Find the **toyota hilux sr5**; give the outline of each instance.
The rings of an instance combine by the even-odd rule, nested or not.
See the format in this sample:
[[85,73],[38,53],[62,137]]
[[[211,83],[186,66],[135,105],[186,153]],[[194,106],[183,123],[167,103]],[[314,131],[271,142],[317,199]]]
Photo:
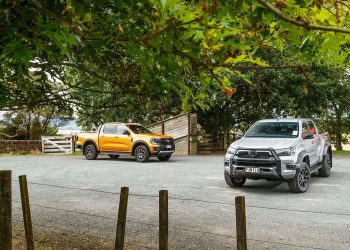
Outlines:
[[287,181],[291,192],[301,193],[306,191],[309,187],[312,173],[318,171],[320,177],[329,177],[332,166],[332,153],[331,144],[324,134],[320,134],[314,122],[310,119],[270,119],[268,120],[261,120],[252,125],[243,137],[230,145],[224,159],[224,177],[227,184],[232,187],[239,187],[243,186],[247,179],[257,180],[261,179]]

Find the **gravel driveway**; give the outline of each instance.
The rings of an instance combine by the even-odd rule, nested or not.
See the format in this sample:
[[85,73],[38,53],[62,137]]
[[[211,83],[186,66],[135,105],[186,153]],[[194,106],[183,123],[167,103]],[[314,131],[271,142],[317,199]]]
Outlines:
[[[335,157],[331,178],[322,178],[314,175],[308,192],[301,194],[290,193],[286,183],[262,181],[247,181],[243,188],[232,189],[227,186],[223,178],[223,156],[214,156],[174,157],[168,162],[151,161],[145,165],[128,158],[113,160],[101,157],[94,161],[88,161],[80,156],[8,156],[0,158],[0,168],[13,170],[14,180],[19,175],[27,175],[28,182],[100,190],[105,192],[86,191],[33,184],[28,184],[32,209],[33,223],[50,226],[76,232],[92,234],[113,239],[115,234],[116,222],[112,219],[117,217],[119,195],[115,194],[123,186],[129,186],[131,194],[143,194],[151,196],[130,195],[129,199],[127,220],[144,223],[128,223],[126,241],[132,244],[156,248],[158,244],[158,228],[154,224],[158,224],[158,190],[167,189],[170,197],[184,198],[189,200],[169,199],[169,226],[176,227],[169,229],[169,249],[236,249],[235,230],[235,213],[234,206],[220,203],[233,203],[236,195],[246,196],[247,212],[247,233],[249,249],[308,249],[308,247],[318,249],[350,249],[350,157]],[[33,206],[39,205],[99,215],[104,218]],[[21,219],[20,203],[14,202],[14,219]],[[13,181],[14,200],[20,200],[18,182]],[[198,200],[215,201],[219,203],[200,202]],[[305,210],[314,212],[301,212],[292,210]]]

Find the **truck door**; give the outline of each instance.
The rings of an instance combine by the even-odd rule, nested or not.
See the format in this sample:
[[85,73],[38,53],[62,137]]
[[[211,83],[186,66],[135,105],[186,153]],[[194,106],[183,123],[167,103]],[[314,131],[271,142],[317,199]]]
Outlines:
[[310,155],[310,161],[311,165],[313,165],[319,162],[320,158],[319,156],[319,152],[321,144],[321,141],[317,131],[316,128],[315,124],[311,121],[308,121],[308,125],[309,129],[308,134],[313,135],[313,138],[311,143],[312,145],[311,150],[312,148],[312,151]]
[[100,151],[114,151],[115,149],[114,145],[117,138],[116,139],[117,133],[117,127],[119,127],[115,124],[107,124],[105,125],[104,125],[100,132],[99,137],[99,145]]
[[[302,143],[308,156],[309,156],[310,164],[311,166],[314,162],[314,155],[313,157],[314,151],[314,147],[313,140],[314,138],[309,134],[310,132],[308,122],[303,122],[302,125],[302,136],[303,140]],[[311,167],[310,165],[309,167]]]
[[112,124],[106,124],[102,129],[102,130],[99,137],[99,141],[100,151],[121,152],[130,152],[131,150],[131,140],[130,133],[127,128],[122,125]]
[[115,147],[117,152],[131,152],[132,146],[132,137],[130,136],[130,132],[128,128],[123,125],[118,125],[117,131],[117,135],[115,135],[119,138],[117,138]]

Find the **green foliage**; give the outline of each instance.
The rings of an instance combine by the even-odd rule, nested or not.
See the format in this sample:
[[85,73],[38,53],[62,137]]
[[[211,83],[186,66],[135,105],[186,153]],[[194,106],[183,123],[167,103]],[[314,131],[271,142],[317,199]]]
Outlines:
[[[317,123],[320,130],[329,132],[333,143],[340,149],[342,143],[347,143],[347,136],[350,132],[350,98],[350,80],[347,70],[341,69],[336,69],[323,66],[313,66],[307,70],[300,68],[289,68],[281,70],[273,69],[267,69],[253,73],[247,73],[248,77],[252,84],[248,85],[241,80],[233,79],[237,84],[237,94],[231,97],[225,95],[220,93],[214,96],[214,104],[204,110],[199,110],[199,120],[207,132],[225,132],[235,128],[245,130],[254,122],[261,119],[284,117],[302,117],[313,118]],[[275,51],[261,52],[259,53],[264,60],[277,65],[286,60],[286,56]]]
[[[141,96],[155,99],[171,92],[181,97],[183,110],[206,107],[211,101],[211,96],[222,89],[228,94],[232,94],[237,86],[232,78],[248,81],[250,72],[242,71],[241,67],[256,65],[263,67],[268,63],[255,54],[258,49],[275,48],[289,55],[288,63],[300,64],[321,63],[339,67],[348,65],[348,51],[349,35],[339,32],[334,34],[321,27],[336,27],[347,29],[349,7],[331,2],[307,1],[278,1],[274,3],[284,14],[299,22],[297,26],[289,22],[282,21],[260,1],[238,1],[234,4],[227,1],[181,1],[139,0],[127,1],[123,0],[111,1],[32,1],[1,2],[0,23],[1,28],[0,49],[1,68],[0,73],[1,109],[24,108],[28,110],[53,104],[65,110],[68,106],[78,108],[87,107],[97,109],[103,107],[102,101],[88,103],[75,99],[70,90],[90,88],[101,101],[105,98],[98,93],[110,87],[117,96],[130,96],[133,100]],[[72,76],[85,80],[78,86],[71,86]],[[311,25],[321,25],[320,29],[311,29]],[[98,87],[93,85],[99,81]]]
[[[0,110],[23,110],[29,114],[54,107],[55,113],[75,110],[79,115],[79,123],[87,128],[102,122],[119,120],[149,123],[179,111],[200,110],[203,125],[208,129],[228,130],[232,124],[248,124],[260,118],[292,115],[312,117],[326,121],[320,125],[330,130],[336,126],[335,136],[338,144],[347,125],[348,109],[347,79],[341,70],[349,66],[349,6],[338,1],[310,1],[288,0],[276,1],[252,0],[222,1],[141,0],[91,1],[44,1],[31,0],[27,1],[2,1],[0,5]],[[40,118],[34,131],[26,130],[26,138],[44,133],[39,126]],[[283,65],[296,65],[296,67],[258,71],[249,70]]]

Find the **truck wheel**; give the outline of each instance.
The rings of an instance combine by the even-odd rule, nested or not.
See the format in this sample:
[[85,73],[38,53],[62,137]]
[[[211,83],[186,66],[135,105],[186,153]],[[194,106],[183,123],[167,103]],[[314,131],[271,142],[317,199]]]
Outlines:
[[301,193],[306,192],[310,184],[311,179],[311,175],[309,167],[307,163],[305,162],[303,162],[299,169],[298,169],[294,178],[288,183],[289,185],[289,189],[293,192],[297,193]]
[[98,154],[97,150],[94,144],[91,143],[87,145],[84,150],[84,154],[87,160],[95,160],[97,158]]
[[119,155],[115,155],[109,154],[108,157],[109,155],[110,159],[117,159],[121,156]]
[[161,161],[168,161],[171,157],[171,155],[161,155],[156,157]]
[[246,181],[246,177],[234,177],[230,176],[227,172],[224,172],[224,175],[226,183],[231,187],[242,187]]
[[318,170],[319,174],[319,176],[324,177],[329,177],[330,175],[331,170],[332,166],[332,159],[330,154],[328,153],[327,153],[323,160],[322,165],[322,167]]
[[150,156],[149,152],[146,146],[145,145],[141,145],[136,148],[134,153],[136,161],[139,162],[147,162],[149,160]]

